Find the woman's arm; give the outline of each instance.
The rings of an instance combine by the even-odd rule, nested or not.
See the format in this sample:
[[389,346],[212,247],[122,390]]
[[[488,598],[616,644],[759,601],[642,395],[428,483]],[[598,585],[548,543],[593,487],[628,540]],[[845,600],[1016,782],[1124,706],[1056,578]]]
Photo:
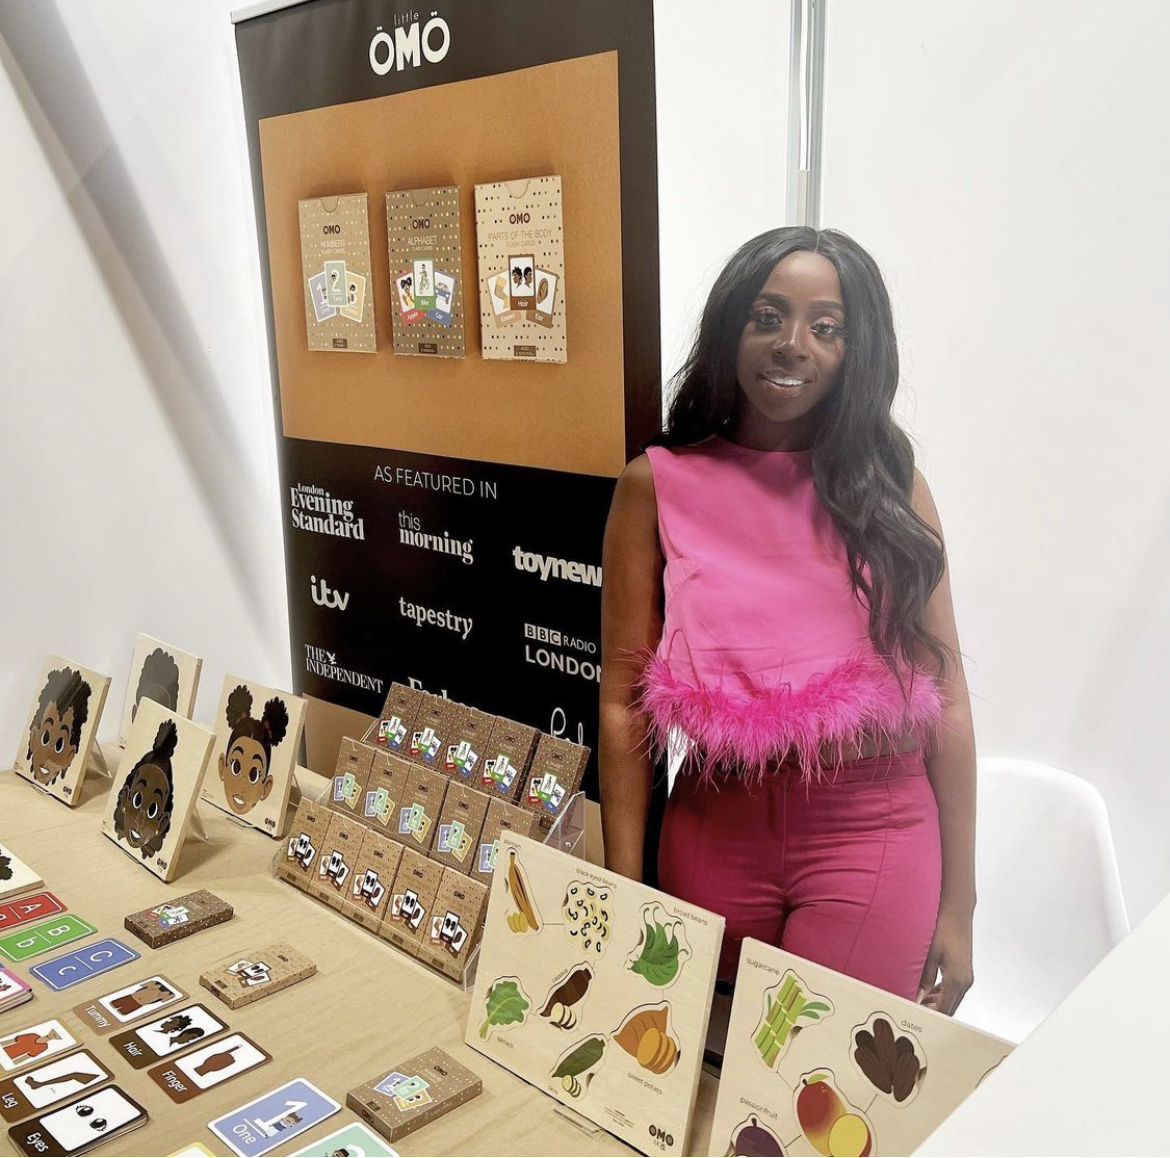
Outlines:
[[661,639],[663,561],[658,537],[656,500],[649,461],[644,454],[631,462],[617,482],[606,529],[603,552],[599,770],[601,809],[606,867],[638,881],[643,875],[643,848],[651,786],[652,760],[646,744],[647,720],[636,708],[636,684],[643,663]]
[[[972,921],[976,900],[975,875],[976,771],[975,742],[968,690],[961,659],[947,568],[926,606],[923,624],[952,651],[947,671],[938,673],[944,705],[942,720],[927,757],[927,768],[938,807],[942,857],[942,890],[935,934],[922,977],[919,999],[946,1014],[953,1014],[973,981],[972,954]],[[916,472],[912,504],[916,513],[942,537],[940,518],[925,480]],[[935,670],[938,664],[923,656],[922,662]]]

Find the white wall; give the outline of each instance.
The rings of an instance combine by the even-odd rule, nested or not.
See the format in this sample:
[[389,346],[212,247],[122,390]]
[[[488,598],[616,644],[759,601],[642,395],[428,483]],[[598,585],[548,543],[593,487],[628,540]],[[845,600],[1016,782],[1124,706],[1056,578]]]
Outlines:
[[52,650],[115,677],[99,737],[116,737],[135,631],[145,631],[206,657],[196,718],[211,720],[226,669],[283,687],[290,681],[274,440],[254,219],[228,3],[157,4],[142,0],[60,3],[14,1],[0,5],[0,128],[6,177],[0,188],[0,260],[10,272],[6,307],[0,313],[0,525],[5,564],[0,571],[0,769],[12,760],[44,655]]
[[1101,789],[1111,814],[1132,919],[1142,917],[1170,887],[1170,845],[1163,836],[1170,809],[1168,678],[1170,667],[1170,462],[1165,455],[1170,409],[1162,342],[1170,296],[1170,140],[1165,129],[1170,6],[1155,0],[1030,0],[1026,3],[830,0],[823,224],[844,229],[873,251],[891,286],[904,356],[905,412],[943,516],[982,752],[1035,758],[1079,773]]

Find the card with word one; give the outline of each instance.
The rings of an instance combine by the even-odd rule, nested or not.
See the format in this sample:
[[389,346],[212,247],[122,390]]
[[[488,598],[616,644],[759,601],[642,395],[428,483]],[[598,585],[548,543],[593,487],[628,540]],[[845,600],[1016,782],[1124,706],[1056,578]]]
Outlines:
[[936,1012],[753,939],[743,943],[708,1154],[768,1154],[853,1156],[912,1153],[1011,1051],[1011,1045]]
[[656,1153],[685,1154],[698,1084],[725,919],[522,836],[503,834],[499,846],[465,1040],[471,1046],[640,1150],[654,1137]]
[[0,1037],[0,1069],[11,1073],[74,1048],[79,1043],[60,1021],[52,1019]]
[[361,1123],[352,1123],[295,1152],[291,1158],[328,1158],[333,1155],[360,1155],[366,1158],[398,1158],[398,1152]]
[[47,892],[40,892],[0,905],[0,936],[27,924],[64,912],[66,908],[56,896]]
[[29,972],[54,990],[62,990],[139,959],[140,953],[116,939],[109,938],[75,951],[33,966]]
[[0,938],[0,955],[15,963],[24,961],[95,933],[98,929],[83,920],[70,914],[65,914]]
[[194,1004],[172,1012],[145,1024],[114,1035],[110,1040],[110,1045],[136,1069],[144,1069],[161,1058],[180,1053],[226,1030],[227,1025],[202,1004]]
[[108,1086],[41,1117],[35,1118],[9,1130],[8,1135],[24,1154],[60,1158],[84,1153],[147,1123],[147,1111],[117,1086]]
[[249,953],[227,964],[200,974],[200,984],[212,992],[231,1009],[238,1009],[291,986],[316,974],[317,968],[315,963],[288,945],[282,942]]
[[111,1072],[86,1049],[51,1061],[17,1076],[0,1081],[0,1114],[6,1122],[20,1121],[33,1113],[47,1108],[112,1080]]
[[210,1090],[271,1061],[272,1056],[243,1034],[233,1033],[174,1061],[151,1069],[148,1075],[167,1095],[173,1102],[181,1104],[191,1100]]
[[209,1123],[209,1129],[242,1158],[256,1158],[300,1135],[339,1111],[342,1106],[305,1079],[296,1079]]
[[186,995],[175,983],[160,975],[153,975],[77,1006],[72,1010],[84,1026],[100,1035],[106,1035],[121,1027],[140,1020],[183,1000]]

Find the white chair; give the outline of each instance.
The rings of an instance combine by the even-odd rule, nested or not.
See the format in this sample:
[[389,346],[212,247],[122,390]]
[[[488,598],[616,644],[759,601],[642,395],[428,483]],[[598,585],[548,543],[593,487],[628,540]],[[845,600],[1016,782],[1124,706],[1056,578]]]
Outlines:
[[957,1012],[957,1019],[1017,1043],[1028,1035],[1130,931],[1108,817],[1102,795],[1091,785],[1070,773],[1026,760],[982,757],[978,762],[977,855],[977,905],[974,924],[974,984]]

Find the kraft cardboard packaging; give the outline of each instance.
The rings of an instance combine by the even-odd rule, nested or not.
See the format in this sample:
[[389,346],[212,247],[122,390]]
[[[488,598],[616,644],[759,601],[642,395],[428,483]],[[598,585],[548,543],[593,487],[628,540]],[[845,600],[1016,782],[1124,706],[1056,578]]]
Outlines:
[[489,891],[485,884],[468,878],[458,871],[448,868],[444,872],[428,924],[428,935],[421,943],[418,954],[419,959],[452,977],[461,977],[471,952],[480,939]]
[[494,870],[500,836],[505,833],[529,836],[539,839],[539,819],[534,813],[503,800],[492,800],[489,805],[470,872],[471,878],[490,885]]
[[472,761],[473,750],[470,741],[465,738],[470,730],[482,731],[486,735],[489,729],[482,728],[482,724],[470,725],[471,717],[482,717],[483,714],[468,706],[450,701],[445,701],[441,711],[443,747],[435,763],[449,776],[458,774],[460,762],[477,762],[479,755],[478,751],[474,752],[476,760]]
[[302,261],[302,283],[309,350],[321,351],[376,352],[373,281],[371,273],[367,194],[361,193],[302,200],[298,203]]
[[442,769],[445,763],[447,747],[446,734],[447,728],[446,699],[426,693],[421,704],[412,729],[408,756],[415,763]]
[[391,307],[394,354],[460,358],[464,356],[464,299],[459,188],[452,186],[386,192],[385,196],[391,288]]
[[322,848],[333,813],[325,804],[303,798],[298,806],[289,828],[283,851],[276,870],[279,877],[301,888],[307,889],[311,881],[315,880]]
[[358,740],[346,736],[341,742],[330,791],[330,808],[360,817],[364,813],[365,789],[377,749]]
[[377,746],[393,753],[403,755],[408,753],[414,722],[423,700],[422,692],[394,682],[388,693],[379,717],[372,730],[371,741]]
[[463,874],[469,874],[475,862],[480,836],[491,799],[476,788],[452,781],[448,787],[438,822],[431,854],[433,859]]
[[309,893],[340,911],[348,896],[354,868],[358,861],[367,830],[364,824],[356,817],[340,812],[334,812],[321,847],[316,876],[310,882]]
[[496,717],[473,708],[457,706],[463,708],[459,713],[449,712],[452,722],[449,726],[449,731],[446,767],[448,774],[454,779],[478,785],[479,781],[479,764],[485,759]]
[[392,890],[404,850],[402,845],[373,830],[367,830],[362,846],[353,870],[347,895],[341,909],[342,913],[376,933],[387,911]]
[[486,757],[478,762],[478,784],[493,798],[515,801],[526,787],[526,776],[540,733],[534,728],[503,717],[497,717],[487,746]]
[[284,942],[279,942],[261,949],[250,951],[200,975],[199,982],[233,1010],[244,1007],[272,994],[282,991],[316,974],[318,968],[314,962]]
[[374,830],[384,835],[389,835],[396,831],[399,823],[399,811],[405,795],[408,780],[414,772],[415,766],[405,760],[386,752],[378,752],[374,757],[366,785],[363,812],[363,821]]
[[379,936],[414,954],[429,932],[429,921],[444,870],[442,866],[410,848],[404,848],[392,889],[386,915],[378,930]]
[[450,782],[442,772],[415,765],[406,779],[402,797],[398,807],[398,824],[390,833],[392,838],[422,853],[428,853],[432,847],[447,788]]
[[525,781],[526,787],[519,800],[521,806],[535,812],[539,818],[541,831],[547,832],[561,815],[565,806],[578,790],[590,755],[590,749],[560,738],[542,734]]

